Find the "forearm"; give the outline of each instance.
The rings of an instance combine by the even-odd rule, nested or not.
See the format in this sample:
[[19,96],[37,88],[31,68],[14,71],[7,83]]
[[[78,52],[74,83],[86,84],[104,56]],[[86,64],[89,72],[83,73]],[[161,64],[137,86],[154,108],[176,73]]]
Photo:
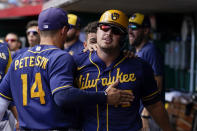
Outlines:
[[57,105],[60,106],[67,108],[68,106],[70,109],[71,104],[73,106],[77,105],[78,106],[82,106],[98,104],[102,104],[106,103],[107,99],[107,98],[104,92],[87,91],[81,90],[77,88],[71,87],[57,92],[54,95],[54,100]]
[[160,92],[162,91],[163,85],[163,77],[161,76],[155,76],[155,79],[157,83],[157,86]]
[[1,121],[3,117],[5,112],[8,108],[8,106],[10,102],[9,101],[4,99],[0,97],[0,121]]
[[16,106],[12,106],[11,108],[10,106],[10,109],[16,120],[18,121],[18,115],[17,111]]
[[162,131],[174,131],[171,126],[170,124],[168,115],[161,101],[158,102],[152,105],[146,107],[149,112],[158,125],[164,130]]

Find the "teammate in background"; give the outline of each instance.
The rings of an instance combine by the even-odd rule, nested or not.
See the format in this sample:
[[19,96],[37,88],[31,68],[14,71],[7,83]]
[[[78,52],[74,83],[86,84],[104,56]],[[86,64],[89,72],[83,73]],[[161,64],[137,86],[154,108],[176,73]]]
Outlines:
[[[132,46],[135,47],[136,51],[136,55],[141,58],[147,62],[151,65],[154,72],[154,77],[157,83],[157,86],[161,94],[163,103],[165,100],[165,91],[163,87],[163,76],[164,70],[163,59],[159,51],[155,46],[150,40],[149,38],[150,34],[150,30],[151,26],[150,21],[148,15],[146,15],[139,13],[135,13],[130,17],[129,22],[129,41]],[[142,107],[140,110],[143,122],[144,128],[150,128],[151,131],[156,131],[160,130],[159,128],[151,118],[147,110],[142,106]]]
[[[0,40],[0,64],[1,62],[0,71],[0,83],[7,72],[9,67],[10,67],[11,61],[12,61],[11,54],[7,46],[7,43],[4,43],[4,42]],[[13,113],[14,114],[15,118],[14,118],[10,111],[6,111],[5,115],[4,116],[2,121],[0,121],[0,130],[3,131],[9,131],[14,130],[15,125],[16,123],[15,124],[15,119],[16,117],[17,119],[17,116],[16,107],[12,105],[11,107],[10,105],[10,109]]]
[[84,47],[86,48],[90,45],[96,44],[97,42],[96,36],[97,28],[98,21],[93,21],[95,22],[90,22],[84,29],[86,36],[86,41],[84,43]]
[[114,105],[102,104],[84,107],[83,111],[83,117],[82,123],[84,131],[94,131],[98,130],[107,131],[139,131],[142,127],[142,123],[141,118],[139,113],[140,103],[141,98],[143,103],[157,123],[161,126],[164,131],[173,131],[170,125],[168,116],[164,107],[160,99],[160,95],[157,87],[151,67],[145,62],[138,58],[131,58],[125,57],[121,51],[121,46],[123,46],[122,39],[127,36],[128,19],[126,15],[122,12],[118,10],[109,10],[104,12],[99,21],[97,31],[97,41],[98,47],[97,52],[89,52],[78,54],[74,57],[78,67],[77,75],[78,85],[81,90],[92,91],[104,91],[107,87],[109,85],[118,79],[119,81],[116,88],[128,92],[132,92],[135,97],[134,101],[127,104]]
[[0,112],[0,120],[10,100],[13,100],[17,108],[19,119],[19,123],[21,130],[53,130],[53,129],[66,131],[70,128],[73,128],[77,126],[77,112],[75,112],[75,107],[82,106],[92,105],[103,103],[107,103],[111,105],[115,104],[128,103],[133,99],[132,94],[114,88],[117,83],[112,83],[106,91],[90,92],[84,91],[73,87],[73,75],[76,68],[73,58],[66,52],[60,49],[64,44],[70,26],[67,21],[67,13],[59,8],[48,8],[40,13],[38,20],[39,31],[41,40],[39,45],[35,46],[14,59],[8,72],[0,85],[0,101],[1,105]]
[[64,42],[64,47],[65,51],[69,52],[72,56],[73,55],[77,53],[82,51],[84,47],[83,46],[83,42],[79,40],[80,30],[80,18],[77,16],[73,14],[68,14],[68,23],[70,24],[70,28],[67,34],[67,38],[65,44]]
[[38,21],[37,20],[33,20],[31,22],[30,20],[27,24],[26,29],[27,29],[26,32],[28,41],[29,47],[34,47],[36,45],[40,43],[40,37],[38,33]]
[[11,55],[13,55],[16,51],[20,49],[21,45],[21,43],[17,41],[19,40],[19,39],[17,34],[13,33],[8,33],[5,38],[5,40],[8,44],[9,50],[10,48]]
[[29,49],[30,49],[36,45],[40,43],[40,37],[38,33],[38,22],[35,20],[31,20],[33,21],[29,21],[27,24],[26,29],[26,33],[29,46],[30,47],[26,47],[19,50],[15,52],[15,53],[12,57],[13,59],[20,54],[21,54],[28,50]]

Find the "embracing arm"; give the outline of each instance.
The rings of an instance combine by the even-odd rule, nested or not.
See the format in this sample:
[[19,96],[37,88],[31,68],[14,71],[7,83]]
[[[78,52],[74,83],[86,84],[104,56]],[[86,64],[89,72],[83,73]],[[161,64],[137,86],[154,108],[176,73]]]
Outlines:
[[54,94],[54,100],[57,105],[65,107],[65,108],[77,105],[77,106],[81,106],[101,104],[106,104],[106,103],[110,105],[123,104],[127,104],[131,101],[133,101],[134,97],[132,93],[131,92],[127,92],[113,88],[117,86],[119,81],[117,81],[111,85],[107,88],[105,92],[103,91],[99,91],[97,92],[93,91],[89,91],[81,90],[77,88],[71,87],[59,91]]
[[54,99],[55,103],[59,106],[67,107],[78,105],[90,105],[95,103],[100,104],[102,104],[106,103],[106,99],[107,100],[104,92],[95,92],[91,91],[91,92],[78,89],[79,88],[70,87],[69,88],[62,90],[61,90],[54,94]]

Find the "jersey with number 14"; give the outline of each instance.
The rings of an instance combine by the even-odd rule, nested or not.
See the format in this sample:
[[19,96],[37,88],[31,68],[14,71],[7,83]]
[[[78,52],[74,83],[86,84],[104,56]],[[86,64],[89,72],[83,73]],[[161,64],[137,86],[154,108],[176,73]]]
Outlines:
[[72,85],[73,83],[73,70],[75,66],[73,59],[69,54],[61,50],[54,46],[46,45],[40,45],[34,47],[31,49],[16,57],[12,63],[10,69],[0,85],[0,96],[9,100],[13,100],[17,108],[19,116],[19,121],[21,129],[62,129],[74,126],[75,121],[71,121],[74,119],[74,110],[70,111],[64,111],[59,107],[55,103],[53,99],[53,94]]

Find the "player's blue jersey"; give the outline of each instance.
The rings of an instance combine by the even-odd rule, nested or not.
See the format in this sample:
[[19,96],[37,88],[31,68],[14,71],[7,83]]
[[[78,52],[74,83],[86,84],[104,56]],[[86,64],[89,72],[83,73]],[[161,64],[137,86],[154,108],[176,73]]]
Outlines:
[[19,55],[32,48],[28,47],[25,47],[25,48],[20,49],[15,52],[12,56],[12,60],[13,59]]
[[18,56],[14,59],[8,72],[5,76],[0,86],[0,96],[9,100],[13,100],[17,108],[19,119],[20,127],[23,129],[62,129],[74,126],[76,118],[75,117],[76,114],[74,109],[72,110],[64,110],[56,105],[53,99],[53,94],[61,90],[65,89],[73,84],[73,73],[75,66],[73,58],[66,52],[57,48],[58,47],[47,45],[38,45]]
[[12,60],[11,55],[9,51],[8,47],[6,43],[0,42],[0,66],[1,64],[0,69],[0,81],[1,83],[3,76],[4,78],[5,73],[7,73],[7,71],[10,65]]
[[160,100],[159,94],[156,85],[156,83],[153,76],[153,72],[150,66],[143,61],[139,59],[135,58],[127,58],[122,55],[115,60],[109,67],[106,67],[105,63],[97,56],[96,52],[91,53],[87,52],[89,53],[84,53],[74,56],[75,61],[77,64],[77,75],[78,85],[80,89],[90,91],[103,91],[117,79],[119,79],[119,83],[117,88],[122,90],[126,90],[133,93],[135,97],[134,101],[127,105],[122,105],[112,106],[104,104],[102,105],[84,107],[83,112],[83,117],[82,124],[85,131],[138,131],[142,127],[141,118],[139,112],[140,100],[141,98],[145,105],[149,105],[154,103]]
[[[11,55],[11,54],[8,48],[7,43],[5,43],[2,41],[0,41],[0,84],[5,74],[6,72],[7,74],[8,69],[10,66],[12,60]],[[5,114],[2,120],[2,121],[7,120],[8,120],[8,116],[6,111]]]
[[[136,55],[151,65],[154,72],[154,75],[157,76],[163,76],[164,74],[164,61],[162,56],[159,51],[153,43],[149,42],[145,44],[139,51],[139,52],[136,53]],[[163,86],[161,93],[162,102],[165,102],[165,86]],[[141,113],[143,109],[143,105],[140,109],[140,111]]]
[[78,54],[78,53],[82,52],[83,48],[84,50],[83,41],[82,43],[79,39],[78,41],[69,47],[65,49],[64,50],[68,52],[72,55]]
[[163,59],[160,53],[159,54],[159,50],[155,47],[156,46],[152,43],[149,42],[145,44],[142,48],[143,49],[138,50],[140,51],[136,53],[136,55],[151,65],[154,72],[154,75],[158,76],[159,75],[163,75],[164,71],[164,66]]

